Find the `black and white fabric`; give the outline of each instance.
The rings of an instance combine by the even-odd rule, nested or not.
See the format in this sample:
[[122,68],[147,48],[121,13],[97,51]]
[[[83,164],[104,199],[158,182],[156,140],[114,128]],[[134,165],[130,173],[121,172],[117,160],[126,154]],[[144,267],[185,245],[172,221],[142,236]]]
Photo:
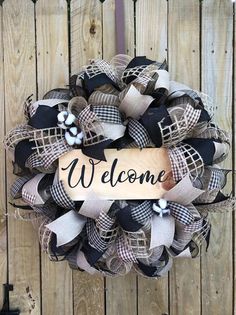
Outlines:
[[102,239],[96,227],[94,220],[93,220],[89,218],[87,219],[86,228],[88,239],[89,245],[97,250],[101,252],[104,252],[106,249],[108,245],[107,242]]
[[117,235],[118,230],[116,226],[114,226],[115,222],[115,220],[116,219],[112,218],[104,212],[102,211],[99,215],[98,219],[96,221],[96,227],[101,238],[107,243],[111,244],[115,239]]
[[147,131],[137,120],[131,118],[129,119],[128,128],[128,132],[129,134],[134,140],[140,148],[144,148],[151,144],[151,140],[149,135]]
[[10,189],[10,194],[13,199],[16,199],[21,197],[22,195],[22,188],[26,182],[30,180],[33,176],[34,175],[27,175],[22,177],[21,177],[16,180],[12,185]]
[[127,241],[125,240],[124,235],[122,235],[116,239],[116,245],[118,257],[125,262],[132,262],[137,263],[137,260],[132,250],[128,245]]
[[194,233],[195,232],[200,230],[202,226],[203,222],[203,218],[200,218],[189,225],[185,225],[184,230],[186,232]]
[[152,210],[152,205],[151,201],[146,200],[139,205],[131,209],[131,215],[134,220],[139,223],[143,225],[147,222],[147,220],[151,218],[153,213]]
[[75,204],[67,194],[65,190],[64,185],[62,181],[60,181],[56,184],[51,186],[50,188],[50,192],[53,199],[59,206],[64,208],[67,209],[75,209]]
[[171,211],[171,215],[175,218],[175,220],[183,224],[184,225],[189,225],[193,223],[194,221],[194,217],[192,213],[191,214],[187,207],[184,206],[174,202],[169,201],[168,203]]
[[122,124],[121,116],[120,113],[119,109],[115,106],[110,106],[108,105],[104,106],[94,105],[91,107],[93,111],[102,122],[104,122],[116,124]]
[[213,169],[212,169],[211,176],[208,186],[208,190],[221,189],[222,187],[222,177],[224,177],[224,175],[222,171],[221,170]]
[[78,118],[80,122],[80,124],[87,124],[87,123],[98,119],[98,118],[95,113],[95,112],[92,111],[92,109],[91,105],[87,106],[81,111],[81,112],[78,117]]

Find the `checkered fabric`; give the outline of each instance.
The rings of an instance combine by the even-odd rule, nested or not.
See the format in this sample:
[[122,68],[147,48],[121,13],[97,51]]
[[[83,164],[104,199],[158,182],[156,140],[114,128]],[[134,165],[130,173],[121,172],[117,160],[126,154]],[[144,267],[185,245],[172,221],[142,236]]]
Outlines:
[[75,209],[75,203],[70,198],[67,194],[64,188],[63,182],[61,181],[60,181],[56,184],[51,186],[50,188],[50,192],[53,199],[59,206],[68,209]]
[[101,121],[109,123],[118,124],[122,124],[122,122],[119,109],[115,106],[108,106],[110,105],[105,106],[93,105],[91,107],[93,111],[98,117]]
[[98,119],[95,113],[95,112],[92,111],[92,107],[93,106],[89,105],[85,107],[81,112],[78,117],[78,119],[80,123],[81,124],[85,124],[90,121],[93,121]]
[[175,218],[175,220],[183,224],[184,225],[189,225],[193,223],[194,221],[194,216],[190,212],[187,207],[184,206],[171,201],[169,201],[168,204],[171,211],[171,215]]
[[113,225],[114,227],[115,220],[102,211],[99,215],[98,219],[96,221],[96,227],[101,238],[105,241],[110,244],[114,241],[117,235],[118,229],[117,227],[112,228]]
[[16,199],[21,197],[22,193],[22,189],[25,183],[30,180],[33,176],[32,175],[28,175],[19,178],[13,183],[10,189],[10,194],[13,199]]
[[29,194],[26,190],[25,191],[23,187],[22,192],[22,197],[23,201],[25,201],[28,205],[33,206],[35,202],[36,196],[34,195]]
[[196,232],[201,229],[203,222],[203,218],[201,218],[188,225],[187,224],[184,228],[184,232],[188,232],[192,233]]
[[221,170],[213,169],[212,168],[211,176],[208,186],[208,190],[221,189],[222,187],[222,177],[224,176],[222,171]]
[[151,143],[151,140],[147,131],[137,120],[130,118],[129,119],[128,128],[128,132],[130,136],[131,136],[140,148],[144,148],[145,147]]
[[122,235],[116,239],[116,245],[118,257],[125,262],[132,262],[137,263],[137,259],[135,257],[133,252],[131,248],[129,248],[127,243],[123,235]]
[[27,168],[28,167],[30,168],[34,169],[32,168],[37,168],[43,166],[42,156],[38,156],[37,152],[34,152],[34,153],[30,155],[28,159],[27,159],[25,164]]
[[147,220],[151,218],[153,213],[152,210],[152,203],[149,201],[144,201],[139,205],[131,209],[131,215],[134,220],[139,223],[144,225],[147,221]]
[[104,252],[106,249],[108,245],[106,241],[103,240],[100,236],[95,224],[95,221],[92,219],[88,218],[87,220],[86,227],[87,234],[89,243],[92,247],[101,252]]
[[32,100],[33,94],[29,95],[31,96],[28,96],[24,103],[24,115],[27,120],[31,117],[32,117],[30,111],[32,103]]

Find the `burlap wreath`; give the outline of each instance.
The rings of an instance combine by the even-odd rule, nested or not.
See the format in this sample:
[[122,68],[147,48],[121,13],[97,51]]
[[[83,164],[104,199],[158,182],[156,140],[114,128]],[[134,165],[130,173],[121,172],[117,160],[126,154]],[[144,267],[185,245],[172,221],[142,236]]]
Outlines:
[[[125,55],[117,55],[109,62],[102,60],[94,60],[77,74],[71,77],[69,88],[51,90],[39,101],[32,103],[31,97],[27,98],[24,107],[26,123],[10,131],[5,140],[5,146],[13,155],[14,174],[20,176],[11,187],[11,198],[22,199],[25,205],[17,204],[15,214],[17,218],[31,221],[38,230],[42,250],[46,252],[51,260],[67,260],[72,268],[83,270],[93,274],[99,272],[107,276],[123,275],[134,269],[141,275],[151,277],[160,277],[171,268],[173,258],[182,257],[195,257],[199,254],[200,246],[204,244],[208,246],[211,227],[207,215],[209,211],[224,210],[232,200],[220,193],[226,182],[227,171],[216,165],[227,157],[230,146],[228,134],[215,125],[212,120],[214,105],[209,97],[182,84],[170,80],[166,63],[155,62],[141,56],[133,58]],[[75,148],[81,148],[84,154],[96,159],[105,159],[104,148],[142,148],[148,147],[167,147],[172,169],[170,190],[160,200],[142,200],[130,201],[122,200],[96,201],[96,211],[91,210],[91,201],[77,202],[71,200],[64,188],[63,182],[58,180],[58,158]],[[188,198],[178,193],[177,188],[190,190]],[[73,234],[70,228],[71,222],[75,224],[77,233]],[[55,227],[55,223],[65,227],[58,231]]]

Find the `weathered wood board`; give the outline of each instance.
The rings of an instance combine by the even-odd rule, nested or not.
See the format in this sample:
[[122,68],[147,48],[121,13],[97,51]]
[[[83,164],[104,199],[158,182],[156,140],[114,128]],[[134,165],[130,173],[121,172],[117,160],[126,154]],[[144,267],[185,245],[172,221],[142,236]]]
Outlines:
[[[68,29],[67,4],[66,0],[49,0],[41,0],[37,1],[35,10],[36,14],[37,44],[37,68],[38,96],[40,100],[46,92],[56,87],[65,87],[68,82],[69,73],[68,62]],[[72,272],[66,262],[61,262],[60,264],[56,264],[50,261],[48,255],[42,252],[41,263],[41,268],[42,278],[41,282],[42,290],[42,314],[72,314],[73,310],[72,275]]]
[[[4,67],[4,86],[6,106],[5,116],[6,132],[13,128],[18,124],[22,123],[24,118],[22,105],[28,95],[36,94],[36,66],[35,53],[34,6],[33,2],[26,0],[19,2],[12,0],[3,2],[3,23]],[[36,315],[40,313],[41,305],[40,278],[40,260],[37,236],[32,225],[27,222],[19,221],[15,220],[14,215],[15,209],[9,205],[10,197],[8,192],[7,196],[8,228],[8,281],[14,285],[14,291],[10,294],[11,298],[11,308],[21,308],[21,314],[29,314]],[[11,185],[16,178],[12,173],[12,168],[11,159],[7,153],[7,166],[6,189],[9,191]]]
[[[88,275],[77,271],[71,271],[65,262],[55,264],[49,261],[44,253],[40,259],[36,233],[28,222],[15,221],[13,217],[14,209],[8,204],[9,198],[8,190],[14,179],[9,158],[1,146],[0,153],[0,198],[0,310],[2,298],[1,285],[9,280],[14,286],[14,291],[10,295],[10,308],[21,308],[21,314],[49,315],[53,314],[86,315],[94,314],[99,315],[133,314],[148,315],[215,315],[222,314],[233,315],[235,311],[235,248],[234,222],[232,212],[211,214],[212,226],[211,243],[207,253],[202,253],[202,257],[193,261],[182,259],[175,263],[169,276],[157,281],[145,279],[131,272],[128,276],[114,279]],[[115,41],[115,0],[79,0],[40,0],[36,1],[26,0],[0,0],[0,138],[23,119],[22,104],[28,95],[34,93],[34,98],[41,98],[48,89],[67,86],[69,71],[77,74],[90,59],[103,57],[109,61],[116,52]],[[207,93],[213,97],[213,104],[217,105],[216,122],[232,134],[232,141],[235,142],[235,106],[232,100],[235,95],[235,66],[234,19],[235,4],[230,0],[136,0],[124,0],[125,12],[125,52],[132,56],[141,54],[159,61],[168,60],[171,78]],[[231,168],[236,155],[235,149],[223,166]],[[233,182],[229,181],[225,191],[231,192]],[[8,218],[4,213],[6,209],[8,213]]]
[[[223,0],[209,0],[202,3],[202,63],[201,68],[202,86],[202,90],[213,97],[213,103],[215,106],[215,119],[221,128],[228,130],[231,134],[232,122],[232,81],[233,69],[232,65],[233,59],[232,43],[233,39],[233,18],[232,13],[233,9],[233,5],[231,1]],[[202,315],[212,314],[216,315],[233,313],[233,279],[232,234],[232,208],[228,212],[211,214],[210,217],[212,224],[211,241],[208,252],[202,256],[201,262],[202,302]],[[221,166],[230,169],[232,166],[232,150],[228,157]],[[232,190],[232,184],[229,175],[229,180],[224,192],[229,194]]]
[[[170,73],[172,79],[185,84],[197,90],[200,90],[200,9],[198,1],[192,0],[185,1],[177,0],[169,0],[169,12],[168,27],[168,61]],[[170,296],[170,312],[174,314],[198,315],[201,311],[201,295],[200,288],[201,284],[200,273],[200,257],[193,260],[184,258],[180,258],[174,262],[173,268],[170,272],[170,284],[169,288]]]

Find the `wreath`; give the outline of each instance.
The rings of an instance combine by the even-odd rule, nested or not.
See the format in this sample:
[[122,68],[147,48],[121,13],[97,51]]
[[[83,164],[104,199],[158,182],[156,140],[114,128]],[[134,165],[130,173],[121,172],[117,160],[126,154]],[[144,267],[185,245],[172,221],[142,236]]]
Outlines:
[[[208,212],[227,209],[232,200],[221,192],[226,183],[229,171],[222,169],[217,165],[227,157],[230,147],[229,136],[213,122],[214,104],[208,96],[183,84],[170,80],[166,62],[161,63],[150,60],[143,56],[133,58],[126,55],[116,55],[110,62],[94,59],[78,73],[70,78],[69,87],[51,90],[44,95],[43,99],[32,103],[32,95],[26,99],[24,106],[25,123],[10,131],[5,140],[5,146],[13,155],[13,173],[18,176],[10,190],[12,199],[20,199],[24,202],[12,203],[15,208],[15,216],[20,219],[31,221],[38,231],[39,239],[42,249],[54,261],[67,260],[71,268],[87,271],[92,274],[101,273],[107,276],[125,275],[132,269],[145,277],[160,277],[170,269],[174,258],[183,257],[193,258],[199,255],[201,245],[208,247],[211,227],[208,216]],[[58,175],[58,159],[74,149],[81,149],[83,153],[93,159],[106,160],[104,149],[162,148],[167,150],[171,166],[171,170],[166,185],[166,193],[158,200],[96,200],[75,201],[71,199]]]

